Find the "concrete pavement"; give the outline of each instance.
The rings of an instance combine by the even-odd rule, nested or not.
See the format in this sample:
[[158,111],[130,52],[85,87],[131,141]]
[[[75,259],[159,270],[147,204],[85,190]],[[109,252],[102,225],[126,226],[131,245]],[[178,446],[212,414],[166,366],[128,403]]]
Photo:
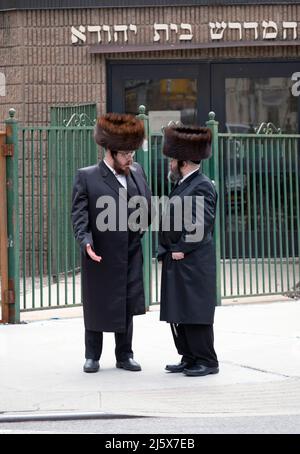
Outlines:
[[134,345],[135,357],[142,365],[142,372],[129,372],[115,368],[114,349],[114,336],[110,333],[104,334],[104,346],[100,371],[95,374],[82,373],[84,358],[84,331],[80,308],[76,308],[76,318],[55,318],[18,325],[0,325],[0,411],[3,416],[21,412],[98,412],[134,415],[192,417],[271,415],[300,415],[300,300],[259,304],[223,306],[216,309],[215,330],[215,345],[220,363],[220,374],[203,377],[187,377],[181,374],[169,374],[164,372],[165,364],[179,359],[175,350],[168,325],[159,321],[158,305],[145,315],[134,318]]

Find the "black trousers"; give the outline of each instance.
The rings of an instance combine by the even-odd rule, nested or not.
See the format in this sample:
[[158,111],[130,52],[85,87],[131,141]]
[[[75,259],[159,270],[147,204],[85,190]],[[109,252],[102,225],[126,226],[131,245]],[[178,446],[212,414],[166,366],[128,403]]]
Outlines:
[[171,328],[176,348],[179,354],[182,355],[182,361],[192,364],[197,361],[199,363],[209,367],[218,367],[218,361],[216,353],[214,349],[214,338],[213,325],[193,324],[171,324]]
[[[128,359],[133,357],[132,345],[133,327],[133,317],[131,316],[127,316],[126,327],[126,331],[123,333],[115,333],[115,355],[117,361],[124,361]],[[85,358],[88,359],[99,360],[101,356],[103,345],[103,333],[87,330],[85,330]]]

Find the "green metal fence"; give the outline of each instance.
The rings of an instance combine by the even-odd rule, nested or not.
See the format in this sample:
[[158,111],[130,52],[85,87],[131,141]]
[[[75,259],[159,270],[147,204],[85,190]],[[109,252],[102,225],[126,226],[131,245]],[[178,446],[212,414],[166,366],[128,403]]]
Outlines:
[[294,289],[300,280],[299,256],[300,246],[299,169],[300,136],[279,134],[251,134],[247,135],[229,134],[219,134],[220,196],[221,272],[223,297],[282,294],[287,293]]
[[[215,233],[218,299],[258,295],[288,294],[300,284],[299,252],[300,248],[300,170],[299,157],[300,135],[272,134],[224,134],[218,132],[218,124],[210,112],[207,124],[213,131],[213,154],[211,159],[203,162],[202,171],[214,180],[219,196]],[[78,168],[96,163],[99,158],[98,149],[93,140],[93,120],[88,127],[86,118],[73,117],[74,123],[44,127],[18,127],[12,109],[7,123],[7,144],[14,144],[14,155],[7,158],[8,180],[8,247],[9,277],[14,303],[10,305],[11,321],[19,321],[19,311],[81,304],[79,251],[72,232],[70,217],[71,195],[74,175]],[[139,116],[145,122],[147,139],[137,154],[137,159],[144,168],[154,196],[168,195],[172,187],[167,178],[169,162],[162,154],[162,134],[151,134],[145,108],[141,106]],[[155,259],[158,245],[158,234],[150,229],[143,238],[144,260],[144,276],[147,305],[160,302],[160,266]]]
[[98,161],[98,149],[93,139],[94,125],[84,126],[78,122],[78,125],[42,127],[20,127],[21,154],[20,185],[21,245],[20,249],[21,259],[21,310],[28,310],[81,304],[80,279],[80,252],[73,235],[70,216],[71,196],[74,176],[78,168],[94,164]]
[[[275,132],[270,127],[259,134],[223,134],[218,132],[218,123],[214,118],[214,113],[210,113],[207,125],[213,132],[213,151],[212,158],[202,163],[202,171],[214,181],[219,197],[215,233],[217,272],[217,292],[219,305],[222,298],[228,298],[283,294],[289,295],[299,286],[300,278],[299,254],[300,248],[300,208],[299,204],[300,178],[299,157],[300,135],[287,135]],[[162,154],[162,134],[150,134],[150,152],[151,166],[148,176],[153,194],[159,197],[170,192],[171,186],[167,179],[168,161]],[[148,237],[152,242],[152,254],[150,258],[152,270],[151,286],[153,303],[160,303],[160,265],[155,259],[158,243],[158,233],[153,231]]]

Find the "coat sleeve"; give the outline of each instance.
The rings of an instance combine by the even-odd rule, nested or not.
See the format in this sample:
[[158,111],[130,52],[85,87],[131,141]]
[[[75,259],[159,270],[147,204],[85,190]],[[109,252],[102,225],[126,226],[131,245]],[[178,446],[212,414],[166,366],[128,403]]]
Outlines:
[[84,180],[84,175],[78,170],[75,177],[72,196],[72,203],[71,216],[74,235],[80,246],[82,253],[86,254],[86,245],[90,243],[93,248],[93,243],[92,234],[89,227],[89,211],[88,196],[86,188],[86,184]]
[[[186,254],[191,252],[198,248],[205,241],[213,235],[216,211],[217,195],[215,190],[212,184],[206,183],[197,186],[192,196],[192,222],[197,228],[203,231],[203,236],[196,241],[189,241],[187,237],[189,235],[193,235],[195,231],[189,232],[183,227],[182,233],[180,237],[179,241],[170,245],[170,252],[182,252]],[[204,216],[199,216],[196,209],[196,196],[200,196],[204,197]]]

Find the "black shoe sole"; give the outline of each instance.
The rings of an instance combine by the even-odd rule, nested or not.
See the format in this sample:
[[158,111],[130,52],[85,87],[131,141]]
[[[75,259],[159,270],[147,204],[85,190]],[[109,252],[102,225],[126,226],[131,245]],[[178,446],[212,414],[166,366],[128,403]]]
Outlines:
[[180,370],[172,370],[165,368],[165,371],[169,373],[183,373],[184,369]]
[[131,368],[125,367],[122,365],[118,363],[116,364],[116,368],[122,369],[135,372],[140,371],[142,370],[140,366],[140,368]]
[[215,374],[219,373],[219,369],[215,369],[210,371],[206,371],[202,373],[196,372],[191,371],[187,369],[185,369],[184,372],[185,375],[188,376],[194,377],[199,376],[205,376],[211,374]]
[[99,371],[99,367],[94,369],[88,368],[89,369],[83,368],[83,370],[86,374],[87,373],[95,373]]

